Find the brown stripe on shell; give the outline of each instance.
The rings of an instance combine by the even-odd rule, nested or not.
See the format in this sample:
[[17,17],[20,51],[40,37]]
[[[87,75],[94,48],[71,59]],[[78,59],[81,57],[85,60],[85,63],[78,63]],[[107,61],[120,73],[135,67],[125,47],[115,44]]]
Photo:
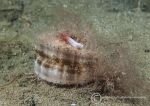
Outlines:
[[97,56],[96,55],[94,52],[91,52],[83,50],[75,50],[77,49],[70,50],[70,48],[68,47],[61,47],[58,45],[43,45],[39,47],[37,45],[37,48],[38,50],[43,51],[46,53],[48,52],[49,54],[49,52],[52,53],[53,51],[54,54],[58,54],[58,56],[62,54],[66,54],[64,53],[67,52],[71,54],[72,56],[75,55],[75,51],[76,53],[76,55],[80,58],[81,57],[88,58],[86,57],[91,57],[91,56],[96,59]]
[[[70,51],[65,51],[63,52],[57,51],[57,53],[52,53],[54,54],[55,54],[55,55],[55,58],[57,55],[57,59],[58,58],[65,60],[69,62],[73,62],[74,64],[74,62],[79,63],[77,62],[81,63],[92,62],[94,64],[98,63],[97,62],[97,57],[92,56],[94,55],[89,55],[89,52],[87,56],[83,54],[80,53],[80,54],[75,51],[74,52]],[[53,55],[51,55],[51,56],[45,53],[44,51],[36,50],[37,54],[41,55],[42,57],[49,58],[53,56]],[[51,53],[53,52],[49,52]]]

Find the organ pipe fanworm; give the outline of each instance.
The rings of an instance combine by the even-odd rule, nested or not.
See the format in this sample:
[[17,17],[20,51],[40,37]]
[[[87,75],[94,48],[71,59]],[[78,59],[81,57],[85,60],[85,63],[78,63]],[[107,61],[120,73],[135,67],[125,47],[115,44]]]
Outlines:
[[76,48],[83,48],[83,44],[79,43],[70,37],[66,34],[65,33],[61,33],[60,36],[60,38],[66,42],[67,43]]

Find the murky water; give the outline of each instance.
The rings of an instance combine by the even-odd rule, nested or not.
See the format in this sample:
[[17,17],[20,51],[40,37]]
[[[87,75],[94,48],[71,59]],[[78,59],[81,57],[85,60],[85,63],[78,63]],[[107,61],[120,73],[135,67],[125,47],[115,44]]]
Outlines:
[[[10,106],[14,105],[23,106],[63,106],[70,105],[74,103],[78,106],[90,106],[101,105],[103,106],[112,104],[116,106],[122,105],[126,106],[137,105],[146,105],[149,96],[150,68],[150,19],[149,6],[150,2],[147,0],[132,0],[134,1],[126,0],[122,1],[118,0],[48,0],[1,0],[0,3],[0,73],[0,105],[5,106]],[[51,35],[55,35],[60,31],[68,30],[71,32],[79,34],[82,33],[87,34],[90,38],[91,48],[96,48],[101,60],[100,63],[99,71],[107,73],[107,74],[103,80],[104,75],[100,76],[96,82],[80,87],[77,86],[69,87],[46,83],[35,75],[34,71],[35,51],[34,47],[37,42],[37,38],[51,32]],[[97,93],[104,98],[107,96],[112,97],[120,96],[131,97],[143,97],[147,99],[139,99],[134,100],[130,98],[129,100],[111,99],[100,101],[99,97],[94,99],[94,103],[91,98],[94,93]],[[120,75],[121,72],[121,77],[115,77]]]

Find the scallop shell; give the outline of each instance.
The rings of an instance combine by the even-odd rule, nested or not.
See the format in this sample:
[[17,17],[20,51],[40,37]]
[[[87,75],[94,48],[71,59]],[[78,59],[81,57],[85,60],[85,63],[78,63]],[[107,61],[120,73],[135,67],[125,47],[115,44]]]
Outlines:
[[[41,39],[40,39],[35,48],[36,54],[35,69],[35,73],[42,79],[56,84],[75,85],[80,85],[88,83],[94,80],[94,72],[96,71],[97,67],[98,59],[96,53],[92,51],[85,49],[87,48],[81,49],[77,49],[63,42],[56,38],[57,39],[50,40],[48,37],[48,36]],[[76,37],[78,40],[82,42],[84,40]]]

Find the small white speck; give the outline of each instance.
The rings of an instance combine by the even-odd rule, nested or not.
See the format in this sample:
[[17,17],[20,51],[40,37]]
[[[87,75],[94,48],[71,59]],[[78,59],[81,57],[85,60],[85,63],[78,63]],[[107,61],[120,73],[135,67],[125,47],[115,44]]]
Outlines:
[[126,73],[124,72],[122,72],[122,75],[126,75]]
[[65,8],[69,7],[65,4],[62,6]]
[[76,104],[74,103],[72,103],[71,106],[76,106]]

